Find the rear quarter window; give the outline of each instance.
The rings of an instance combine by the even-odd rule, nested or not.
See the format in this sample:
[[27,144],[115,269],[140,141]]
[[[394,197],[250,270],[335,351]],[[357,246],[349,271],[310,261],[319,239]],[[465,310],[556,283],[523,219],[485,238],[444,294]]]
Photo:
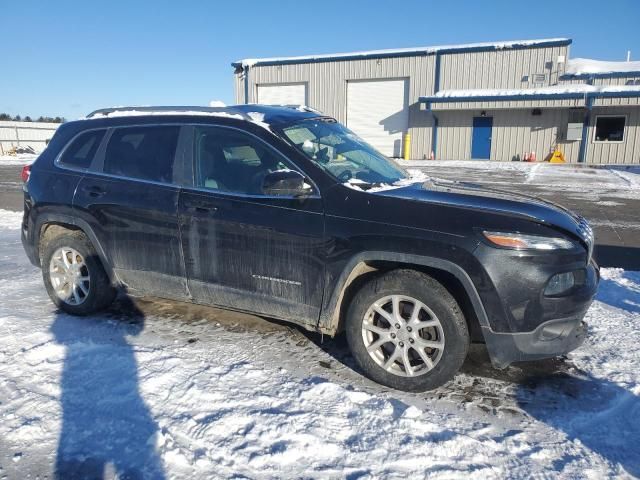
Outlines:
[[92,161],[105,134],[106,130],[95,130],[82,133],[75,138],[63,152],[59,160],[60,165],[83,169],[88,169]]

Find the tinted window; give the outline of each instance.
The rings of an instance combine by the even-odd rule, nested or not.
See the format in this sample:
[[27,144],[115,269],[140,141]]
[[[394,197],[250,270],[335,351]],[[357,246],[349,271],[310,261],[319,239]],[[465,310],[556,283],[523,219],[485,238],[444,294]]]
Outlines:
[[228,129],[209,127],[196,128],[195,136],[194,155],[196,162],[196,186],[221,191],[257,195],[262,194],[263,180],[268,173],[290,168],[284,161],[282,157],[258,140],[248,135]]
[[60,163],[69,166],[80,168],[88,168],[92,161],[105,134],[105,130],[97,130],[95,131],[90,131],[80,134],[69,146],[64,152],[60,159]]
[[105,155],[104,172],[116,175],[167,183],[171,183],[173,179],[174,160],[180,127],[176,126],[154,126],[152,127],[131,127],[115,129],[108,143]]

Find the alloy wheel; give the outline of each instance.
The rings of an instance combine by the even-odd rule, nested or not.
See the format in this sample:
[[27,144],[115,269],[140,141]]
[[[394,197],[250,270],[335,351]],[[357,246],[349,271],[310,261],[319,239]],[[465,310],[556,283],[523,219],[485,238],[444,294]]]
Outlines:
[[90,277],[88,268],[83,257],[77,250],[67,247],[63,247],[56,250],[52,256],[49,267],[49,277],[54,291],[60,300],[70,305],[79,305],[83,303],[89,295],[90,285]]
[[391,295],[379,299],[370,306],[362,321],[362,337],[368,354],[383,369],[398,376],[409,377],[424,375],[433,369],[441,359],[445,346],[445,339],[441,322],[432,310],[422,302],[412,297],[400,295]]

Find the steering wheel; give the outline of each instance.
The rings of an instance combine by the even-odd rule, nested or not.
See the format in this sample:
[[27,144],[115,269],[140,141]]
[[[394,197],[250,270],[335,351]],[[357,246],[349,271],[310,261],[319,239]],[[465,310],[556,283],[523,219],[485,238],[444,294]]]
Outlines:
[[349,170],[345,170],[340,174],[339,173],[338,178],[342,183],[346,182],[352,178],[353,178],[352,172]]

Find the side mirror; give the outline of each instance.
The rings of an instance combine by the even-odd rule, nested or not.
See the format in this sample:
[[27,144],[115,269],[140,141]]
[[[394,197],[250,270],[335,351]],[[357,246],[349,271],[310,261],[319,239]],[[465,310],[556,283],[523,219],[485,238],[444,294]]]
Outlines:
[[312,187],[306,183],[303,175],[296,171],[290,170],[281,170],[269,173],[264,177],[263,182],[262,190],[265,195],[276,196],[288,196],[301,197],[309,195],[313,192]]

